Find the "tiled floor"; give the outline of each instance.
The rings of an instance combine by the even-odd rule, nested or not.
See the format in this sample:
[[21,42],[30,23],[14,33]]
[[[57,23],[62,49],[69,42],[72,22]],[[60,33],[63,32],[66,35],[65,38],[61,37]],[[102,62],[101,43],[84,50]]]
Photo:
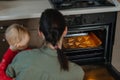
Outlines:
[[87,65],[85,66],[83,66],[83,68],[85,72],[85,76],[84,80],[116,80],[114,78],[107,70],[104,66],[100,66],[90,65],[89,66]]

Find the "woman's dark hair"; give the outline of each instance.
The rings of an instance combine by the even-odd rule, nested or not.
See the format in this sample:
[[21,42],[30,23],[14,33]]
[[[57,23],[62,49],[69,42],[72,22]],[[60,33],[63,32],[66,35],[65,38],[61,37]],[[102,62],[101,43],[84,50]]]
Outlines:
[[[40,21],[40,25],[39,30],[44,34],[46,42],[51,43],[54,47],[58,45],[57,44],[61,37],[66,27],[66,25],[64,17],[58,10],[54,9],[46,9],[41,15]],[[60,65],[61,69],[64,70],[68,71],[69,70],[68,61],[65,55],[63,54],[62,49],[60,49],[57,47],[56,50],[57,48],[58,58]]]

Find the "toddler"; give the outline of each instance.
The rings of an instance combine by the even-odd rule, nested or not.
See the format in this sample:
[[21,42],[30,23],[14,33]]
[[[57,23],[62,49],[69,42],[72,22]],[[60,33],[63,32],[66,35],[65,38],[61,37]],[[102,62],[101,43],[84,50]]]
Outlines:
[[9,45],[9,48],[8,49],[3,56],[2,60],[0,64],[0,80],[14,80],[6,75],[6,70],[7,66],[11,63],[12,60],[19,51],[27,49],[29,40],[30,40],[30,35],[27,29],[21,25],[17,24],[13,24],[7,28],[5,32],[5,37]]

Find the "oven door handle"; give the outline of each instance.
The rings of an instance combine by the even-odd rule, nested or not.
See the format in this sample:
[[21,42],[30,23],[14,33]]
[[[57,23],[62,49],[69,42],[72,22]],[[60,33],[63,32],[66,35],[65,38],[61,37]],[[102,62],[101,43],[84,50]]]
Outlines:
[[80,33],[76,34],[67,34],[66,37],[70,37],[79,36],[87,36],[89,34],[87,33]]

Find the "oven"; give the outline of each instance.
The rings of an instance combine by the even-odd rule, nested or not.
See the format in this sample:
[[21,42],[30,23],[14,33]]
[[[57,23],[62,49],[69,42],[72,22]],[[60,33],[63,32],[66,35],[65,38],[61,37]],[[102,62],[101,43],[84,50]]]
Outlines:
[[79,28],[75,28],[69,29],[67,36],[64,38],[63,45],[64,53],[68,56],[69,56],[68,58],[73,61],[79,64],[97,63],[98,62],[102,63],[103,62],[107,62],[107,60],[105,59],[108,55],[107,54],[107,50],[109,30],[109,25],[105,24],[103,25],[95,25],[91,26],[93,25],[87,26],[76,26]]
[[86,14],[64,15],[66,22],[66,23],[68,27],[68,32],[66,36],[64,37],[63,42],[63,51],[64,53],[70,61],[74,62],[82,66],[86,74],[85,75],[85,79],[83,80],[118,80],[118,78],[120,79],[119,75],[116,69],[112,66],[111,62],[112,56],[112,51],[114,43],[115,26],[116,22],[116,17],[117,13],[115,12],[107,12],[105,13],[98,13]]

